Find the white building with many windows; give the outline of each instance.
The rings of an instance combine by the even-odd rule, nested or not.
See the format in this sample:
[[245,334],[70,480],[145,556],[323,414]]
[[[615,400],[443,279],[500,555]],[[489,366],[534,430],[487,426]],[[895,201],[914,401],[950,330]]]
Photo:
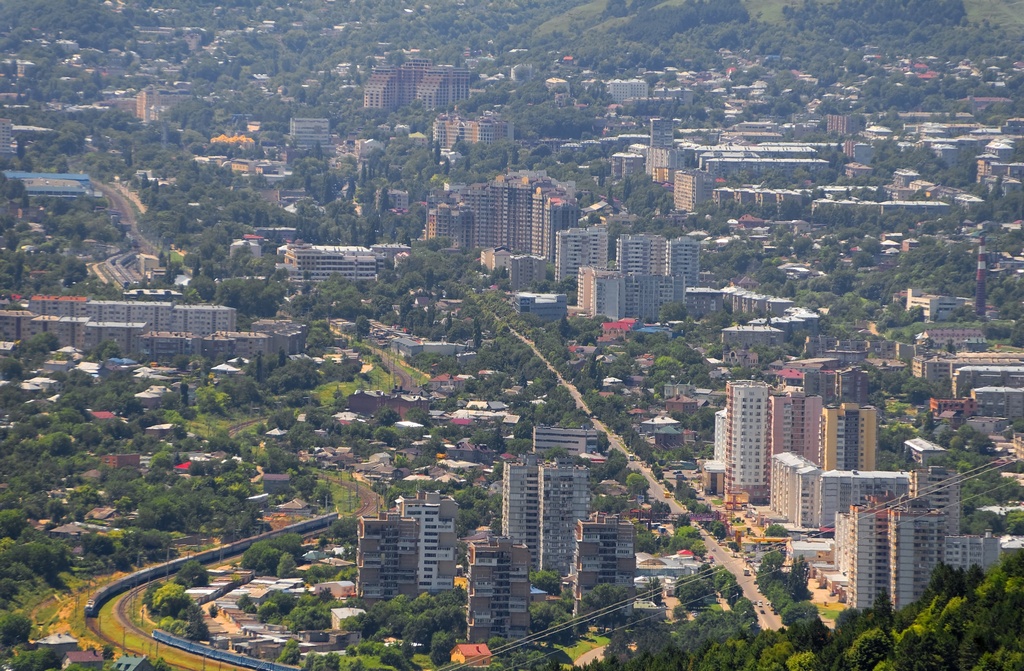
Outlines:
[[751,503],[763,503],[769,500],[770,459],[768,437],[768,400],[770,388],[765,382],[741,380],[728,383],[726,391],[726,427],[725,490],[726,496],[747,496]]
[[289,273],[290,279],[299,281],[307,279],[314,281],[322,281],[334,275],[340,275],[346,279],[354,281],[376,281],[378,272],[383,268],[384,256],[364,247],[352,246],[329,246],[294,243],[285,245],[278,249],[278,253],[284,256],[283,266]]

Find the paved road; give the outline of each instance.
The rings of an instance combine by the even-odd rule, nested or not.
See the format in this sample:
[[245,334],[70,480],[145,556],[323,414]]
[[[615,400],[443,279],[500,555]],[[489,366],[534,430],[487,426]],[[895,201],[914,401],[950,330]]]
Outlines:
[[[779,616],[772,613],[768,606],[768,600],[758,591],[754,576],[744,576],[743,572],[746,567],[741,560],[732,558],[729,550],[718,543],[716,539],[698,526],[710,556],[714,557],[716,564],[723,566],[735,576],[744,596],[753,603],[762,602],[765,607],[755,607],[758,622],[762,629],[781,629],[783,625]],[[561,384],[566,387],[576,402],[576,406],[590,415],[595,427],[607,435],[611,447],[631,457],[622,439],[597,418],[593,417],[580,392],[573,384],[563,378],[556,368],[545,358],[531,340],[509,327],[513,334],[530,347],[538,358],[555,374]],[[666,497],[664,484],[658,481],[649,467],[641,461],[630,461],[628,467],[632,470],[642,474],[649,482],[648,500],[661,502],[667,505],[674,516],[688,512],[686,508],[672,497]]]
[[606,646],[601,646],[585,653],[575,660],[573,665],[576,667],[582,667],[594,661],[599,661],[603,659]]

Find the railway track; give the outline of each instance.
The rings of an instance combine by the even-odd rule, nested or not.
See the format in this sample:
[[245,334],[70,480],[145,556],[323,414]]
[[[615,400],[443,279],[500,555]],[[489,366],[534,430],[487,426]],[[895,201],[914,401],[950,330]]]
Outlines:
[[[106,608],[103,617],[85,617],[86,627],[101,641],[121,650],[123,654],[147,655],[155,658],[160,656],[160,643],[152,638],[151,634],[134,622],[130,613],[133,604],[138,602],[149,583],[144,583],[112,598],[109,606],[114,622],[113,626],[106,625]],[[370,487],[358,481],[346,481],[326,475],[327,479],[354,491],[360,502],[360,506],[352,515],[359,516],[376,512],[380,498]],[[169,665],[187,671],[205,671],[208,663],[212,666],[212,660],[177,648],[169,649],[165,646]],[[252,671],[218,661],[218,669],[228,669],[232,671]],[[321,535],[322,529],[303,534],[304,538]],[[250,425],[265,420],[257,419],[244,424]],[[120,640],[116,637],[119,632]]]

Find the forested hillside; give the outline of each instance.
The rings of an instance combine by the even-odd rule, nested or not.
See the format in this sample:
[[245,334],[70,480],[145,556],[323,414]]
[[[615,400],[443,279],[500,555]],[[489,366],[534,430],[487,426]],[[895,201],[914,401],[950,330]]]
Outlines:
[[833,633],[818,621],[795,625],[781,632],[770,631],[692,648],[678,647],[667,637],[640,637],[640,653],[627,661],[611,658],[592,668],[596,671],[663,671],[689,669],[704,671],[755,669],[762,671],[995,671],[1021,669],[1024,664],[1024,622],[1020,616],[1024,603],[1024,555],[1015,553],[984,575],[978,570],[966,572],[940,567],[933,575],[929,590],[920,601],[894,614],[889,607],[887,595],[866,611],[844,611]]

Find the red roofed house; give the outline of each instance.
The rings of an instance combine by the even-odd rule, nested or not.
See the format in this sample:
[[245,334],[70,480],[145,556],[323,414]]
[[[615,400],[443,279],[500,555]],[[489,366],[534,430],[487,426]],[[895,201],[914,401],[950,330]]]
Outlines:
[[450,661],[454,664],[460,664],[472,667],[484,667],[490,664],[492,656],[491,652],[486,644],[458,644],[451,650]]
[[86,668],[102,669],[104,662],[103,657],[94,650],[76,651],[66,651],[60,668],[65,669],[72,664]]
[[638,325],[638,320],[633,318],[626,318],[617,321],[602,323],[602,329],[604,338],[623,338],[628,333],[636,329]]
[[97,411],[89,410],[90,415],[96,420],[104,421],[117,419],[117,416],[113,412],[109,411]]

